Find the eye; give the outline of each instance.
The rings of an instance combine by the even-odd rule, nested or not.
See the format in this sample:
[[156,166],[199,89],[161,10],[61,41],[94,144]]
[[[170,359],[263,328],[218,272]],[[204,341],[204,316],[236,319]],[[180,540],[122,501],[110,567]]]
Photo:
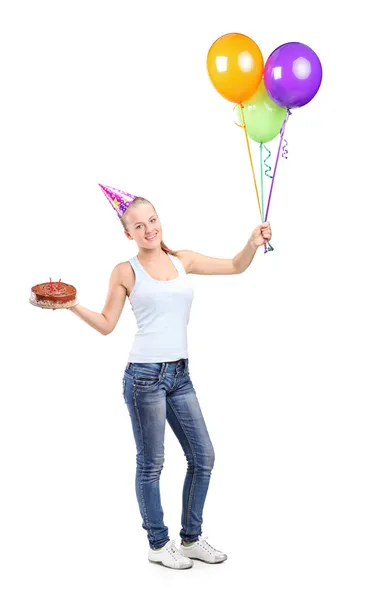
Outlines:
[[[154,217],[149,220],[152,222],[153,222],[157,220],[157,219],[158,218]],[[136,225],[136,229],[137,229],[142,226],[141,224],[137,226]]]

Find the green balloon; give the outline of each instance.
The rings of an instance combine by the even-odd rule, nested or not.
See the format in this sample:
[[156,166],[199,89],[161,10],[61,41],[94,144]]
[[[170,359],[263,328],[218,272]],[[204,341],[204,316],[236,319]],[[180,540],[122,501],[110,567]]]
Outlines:
[[[271,99],[266,90],[264,80],[262,80],[255,94],[248,101],[243,102],[245,123],[248,136],[254,141],[260,143],[266,143],[274,139],[279,133],[286,115],[286,109],[279,106]],[[240,106],[237,109],[240,124],[243,124]]]

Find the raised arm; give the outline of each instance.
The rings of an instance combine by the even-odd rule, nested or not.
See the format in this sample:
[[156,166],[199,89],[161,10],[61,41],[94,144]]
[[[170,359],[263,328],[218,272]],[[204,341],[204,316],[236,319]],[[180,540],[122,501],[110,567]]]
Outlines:
[[102,313],[92,311],[78,304],[68,310],[72,311],[84,321],[103,335],[107,335],[113,331],[121,315],[126,299],[126,288],[122,285],[121,272],[122,265],[118,264],[114,268],[111,274],[107,296]]
[[183,263],[187,273],[207,275],[222,275],[239,274],[245,271],[251,263],[259,246],[263,245],[265,241],[271,239],[271,231],[269,222],[266,222],[256,227],[246,245],[234,258],[228,259],[224,259],[207,256],[190,250],[180,250],[177,254]]
[[224,259],[207,256],[190,250],[181,250],[177,253],[179,258],[182,262],[187,273],[206,275],[229,275],[238,273],[237,266],[233,259]]

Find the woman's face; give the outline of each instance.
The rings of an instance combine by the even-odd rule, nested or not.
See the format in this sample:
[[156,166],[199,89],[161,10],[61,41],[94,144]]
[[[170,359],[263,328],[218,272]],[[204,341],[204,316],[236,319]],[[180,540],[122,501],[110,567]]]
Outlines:
[[153,208],[150,204],[141,204],[127,210],[126,221],[127,229],[125,233],[129,239],[134,239],[138,245],[144,248],[153,248],[160,245],[162,237],[162,229],[160,221]]

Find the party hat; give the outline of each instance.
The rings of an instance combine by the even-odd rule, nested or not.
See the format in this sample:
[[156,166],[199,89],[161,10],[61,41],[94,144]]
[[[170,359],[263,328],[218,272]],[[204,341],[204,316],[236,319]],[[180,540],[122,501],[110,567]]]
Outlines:
[[135,200],[136,196],[115,188],[99,184],[102,190],[112,206],[117,213],[118,217],[120,218],[128,208],[131,203]]

